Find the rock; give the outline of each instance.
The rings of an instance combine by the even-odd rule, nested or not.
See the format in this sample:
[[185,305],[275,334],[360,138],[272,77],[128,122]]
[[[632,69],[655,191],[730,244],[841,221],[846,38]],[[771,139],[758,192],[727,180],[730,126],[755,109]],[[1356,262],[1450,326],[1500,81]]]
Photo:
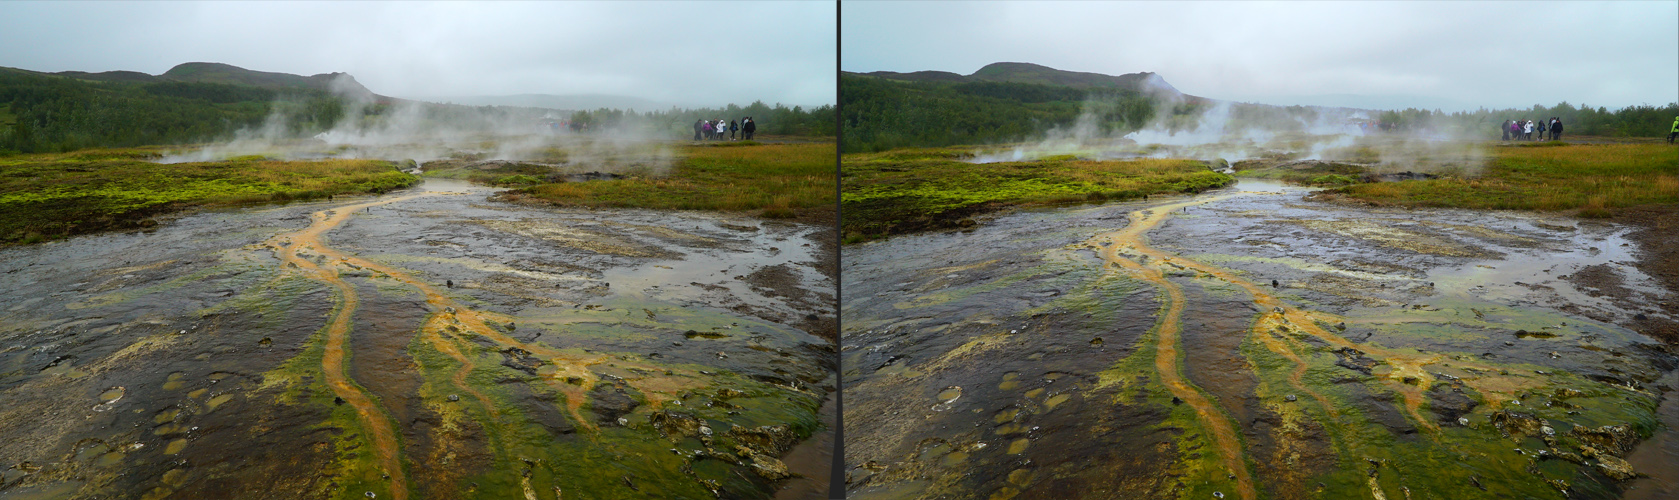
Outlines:
[[1353,348],[1348,347],[1344,347],[1333,352],[1339,357],[1336,365],[1341,367],[1360,372],[1366,375],[1371,375],[1374,367],[1381,362],[1367,357],[1363,352]]
[[451,394],[447,396],[447,400],[451,402],[458,402],[460,399],[459,395],[455,394]]
[[791,477],[793,476],[787,469],[784,463],[778,459],[762,454],[752,454],[750,457],[752,470],[760,476],[769,481],[777,481]]
[[1603,455],[1598,457],[1599,462],[1597,465],[1598,470],[1607,476],[1620,481],[1624,481],[1636,478],[1638,474],[1634,471],[1630,464],[1624,460],[1613,456]]
[[1285,396],[1284,400],[1288,402],[1293,402],[1297,401],[1297,397],[1293,394],[1289,394]]
[[1447,385],[1439,385],[1427,393],[1432,411],[1438,415],[1441,423],[1456,422],[1467,427],[1468,421],[1464,416],[1472,411],[1478,406],[1478,402],[1460,392],[1454,391]]
[[799,438],[787,425],[767,425],[751,428],[736,426],[730,428],[725,434],[734,440],[743,452],[747,452],[774,455],[779,455],[792,448]]
[[1521,436],[1538,436],[1542,434],[1541,428],[1548,426],[1547,422],[1528,414],[1512,412],[1505,410],[1501,410],[1492,413],[1489,419],[1494,426],[1504,431],[1519,441]]
[[641,403],[621,387],[615,384],[602,384],[597,386],[589,393],[593,403],[590,407],[602,422],[616,422],[621,417],[634,411]]
[[688,437],[698,436],[702,425],[700,420],[691,414],[666,410],[662,410],[649,415],[649,420],[653,427],[670,440],[676,442]]
[[1590,429],[1583,427],[1575,427],[1567,434],[1602,451],[1607,455],[1622,456],[1631,451],[1638,442],[1638,435],[1627,425],[1612,425]]
[[528,351],[517,347],[513,347],[501,352],[505,360],[500,364],[507,367],[522,371],[531,376],[536,376],[540,367],[545,363],[539,358],[533,355]]
[[1278,281],[1278,280],[1273,279],[1271,282],[1273,288],[1278,288],[1280,285]]

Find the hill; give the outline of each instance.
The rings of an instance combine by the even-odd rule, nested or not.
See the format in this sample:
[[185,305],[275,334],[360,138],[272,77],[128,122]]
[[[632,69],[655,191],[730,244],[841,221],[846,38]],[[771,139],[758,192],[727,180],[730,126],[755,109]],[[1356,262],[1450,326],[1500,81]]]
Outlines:
[[1211,100],[1182,94],[1155,73],[1142,72],[1116,76],[1058,70],[1030,63],[992,63],[967,76],[942,71],[841,73],[841,110],[845,152],[879,151],[901,147],[921,147],[1008,142],[1038,139],[1049,129],[1073,126],[1086,111],[1091,112],[1095,129],[1104,133],[1141,129],[1161,110],[1179,114],[1195,112]]
[[987,65],[967,76],[942,71],[920,71],[908,73],[881,71],[866,73],[860,75],[906,82],[964,83],[981,82],[996,82],[1047,85],[1089,90],[1094,89],[1109,89],[1142,92],[1163,92],[1168,95],[1183,95],[1153,72],[1130,73],[1116,76],[1096,73],[1066,71],[1030,63],[999,62]]
[[259,128],[272,113],[280,113],[293,132],[329,128],[338,120],[348,98],[371,99],[388,106],[390,100],[374,94],[346,74],[338,73],[304,76],[253,71],[225,64],[187,62],[159,76],[130,71],[48,73],[12,68],[0,68],[0,152],[34,152],[69,151],[89,147],[120,147],[219,140],[231,136],[236,130]]

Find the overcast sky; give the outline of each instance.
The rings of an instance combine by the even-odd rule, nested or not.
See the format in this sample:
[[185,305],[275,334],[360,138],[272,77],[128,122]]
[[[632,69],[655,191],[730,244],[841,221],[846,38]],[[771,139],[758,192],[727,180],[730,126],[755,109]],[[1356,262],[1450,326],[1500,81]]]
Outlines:
[[130,70],[156,75],[184,62],[220,62],[255,70],[307,75],[346,71],[375,93],[400,97],[538,94],[604,94],[629,96],[688,106],[762,102],[805,106],[835,102],[836,11],[834,2],[520,2],[421,3],[401,2],[0,2],[0,66],[50,72]]
[[940,70],[967,75],[992,62],[1029,62],[1065,70],[1113,74],[1153,71],[1184,93],[1206,97],[1283,104],[1313,104],[1308,96],[1363,95],[1367,102],[1449,108],[1550,106],[1562,101],[1613,108],[1641,104],[1662,105],[1679,100],[1679,1],[1331,2],[882,2],[849,0],[842,3],[842,69],[853,72]]

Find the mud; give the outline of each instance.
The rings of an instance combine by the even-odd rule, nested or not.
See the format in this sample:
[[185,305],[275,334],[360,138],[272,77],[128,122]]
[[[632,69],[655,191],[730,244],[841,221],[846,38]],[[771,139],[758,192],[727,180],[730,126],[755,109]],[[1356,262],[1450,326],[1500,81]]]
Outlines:
[[[831,229],[724,215],[626,210],[554,210],[487,202],[491,190],[434,178],[420,187],[377,197],[182,214],[146,231],[102,234],[0,251],[0,398],[0,496],[19,498],[644,498],[769,498],[817,461],[804,458],[783,465],[778,458],[826,428],[817,411],[832,389],[833,344],[808,326],[833,323],[833,278],[818,261]],[[654,427],[652,415],[678,412],[712,433],[672,441]],[[755,431],[777,436],[772,445],[751,439]]]
[[[1306,201],[1307,190],[1248,179],[1231,188],[1191,196],[1073,209],[1027,210],[996,216],[966,231],[904,236],[847,248],[842,260],[842,363],[846,400],[848,486],[853,498],[1511,498],[1619,498],[1634,485],[1616,476],[1618,460],[1636,469],[1673,469],[1640,448],[1606,450],[1592,445],[1585,430],[1624,425],[1630,443],[1673,433],[1659,424],[1658,407],[1672,387],[1659,381],[1675,366],[1667,347],[1628,325],[1637,316],[1673,321],[1660,306],[1674,301],[1673,291],[1640,269],[1639,227],[1530,213],[1384,209]],[[1510,412],[1543,420],[1532,433],[1511,433],[1493,419]]]

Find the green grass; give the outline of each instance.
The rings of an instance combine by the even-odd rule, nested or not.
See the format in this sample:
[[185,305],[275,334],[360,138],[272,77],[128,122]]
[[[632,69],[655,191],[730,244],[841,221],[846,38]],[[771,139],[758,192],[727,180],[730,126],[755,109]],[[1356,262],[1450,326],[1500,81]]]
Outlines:
[[1679,148],[1658,144],[1579,144],[1552,146],[1496,148],[1495,155],[1476,176],[1450,176],[1437,179],[1361,184],[1340,188],[1333,191],[1355,199],[1400,206],[1562,211],[1577,210],[1585,217],[1608,217],[1617,208],[1654,204],[1679,203]]
[[195,206],[220,205],[312,199],[347,193],[381,193],[414,184],[418,179],[399,171],[388,162],[373,160],[279,161],[250,156],[223,162],[159,164],[145,160],[157,156],[155,149],[133,148],[127,149],[86,150],[70,153],[21,155],[0,159],[0,244],[29,243],[101,230],[151,226],[150,217]]
[[835,199],[834,163],[836,151],[833,143],[812,144],[774,144],[727,147],[687,146],[682,148],[668,173],[664,175],[632,175],[621,179],[543,184],[518,191],[514,195],[566,206],[739,211],[754,212],[768,218],[793,218],[831,221]]
[[1193,193],[1225,185],[1233,178],[1210,170],[1201,161],[1145,159],[1117,161],[1094,161],[1063,157],[1035,161],[971,164],[953,159],[965,156],[946,148],[923,150],[899,150],[869,154],[847,154],[842,160],[842,228],[847,242],[864,241],[907,232],[965,226],[967,217],[1006,206],[1071,203],[1142,198],[1155,193]]

